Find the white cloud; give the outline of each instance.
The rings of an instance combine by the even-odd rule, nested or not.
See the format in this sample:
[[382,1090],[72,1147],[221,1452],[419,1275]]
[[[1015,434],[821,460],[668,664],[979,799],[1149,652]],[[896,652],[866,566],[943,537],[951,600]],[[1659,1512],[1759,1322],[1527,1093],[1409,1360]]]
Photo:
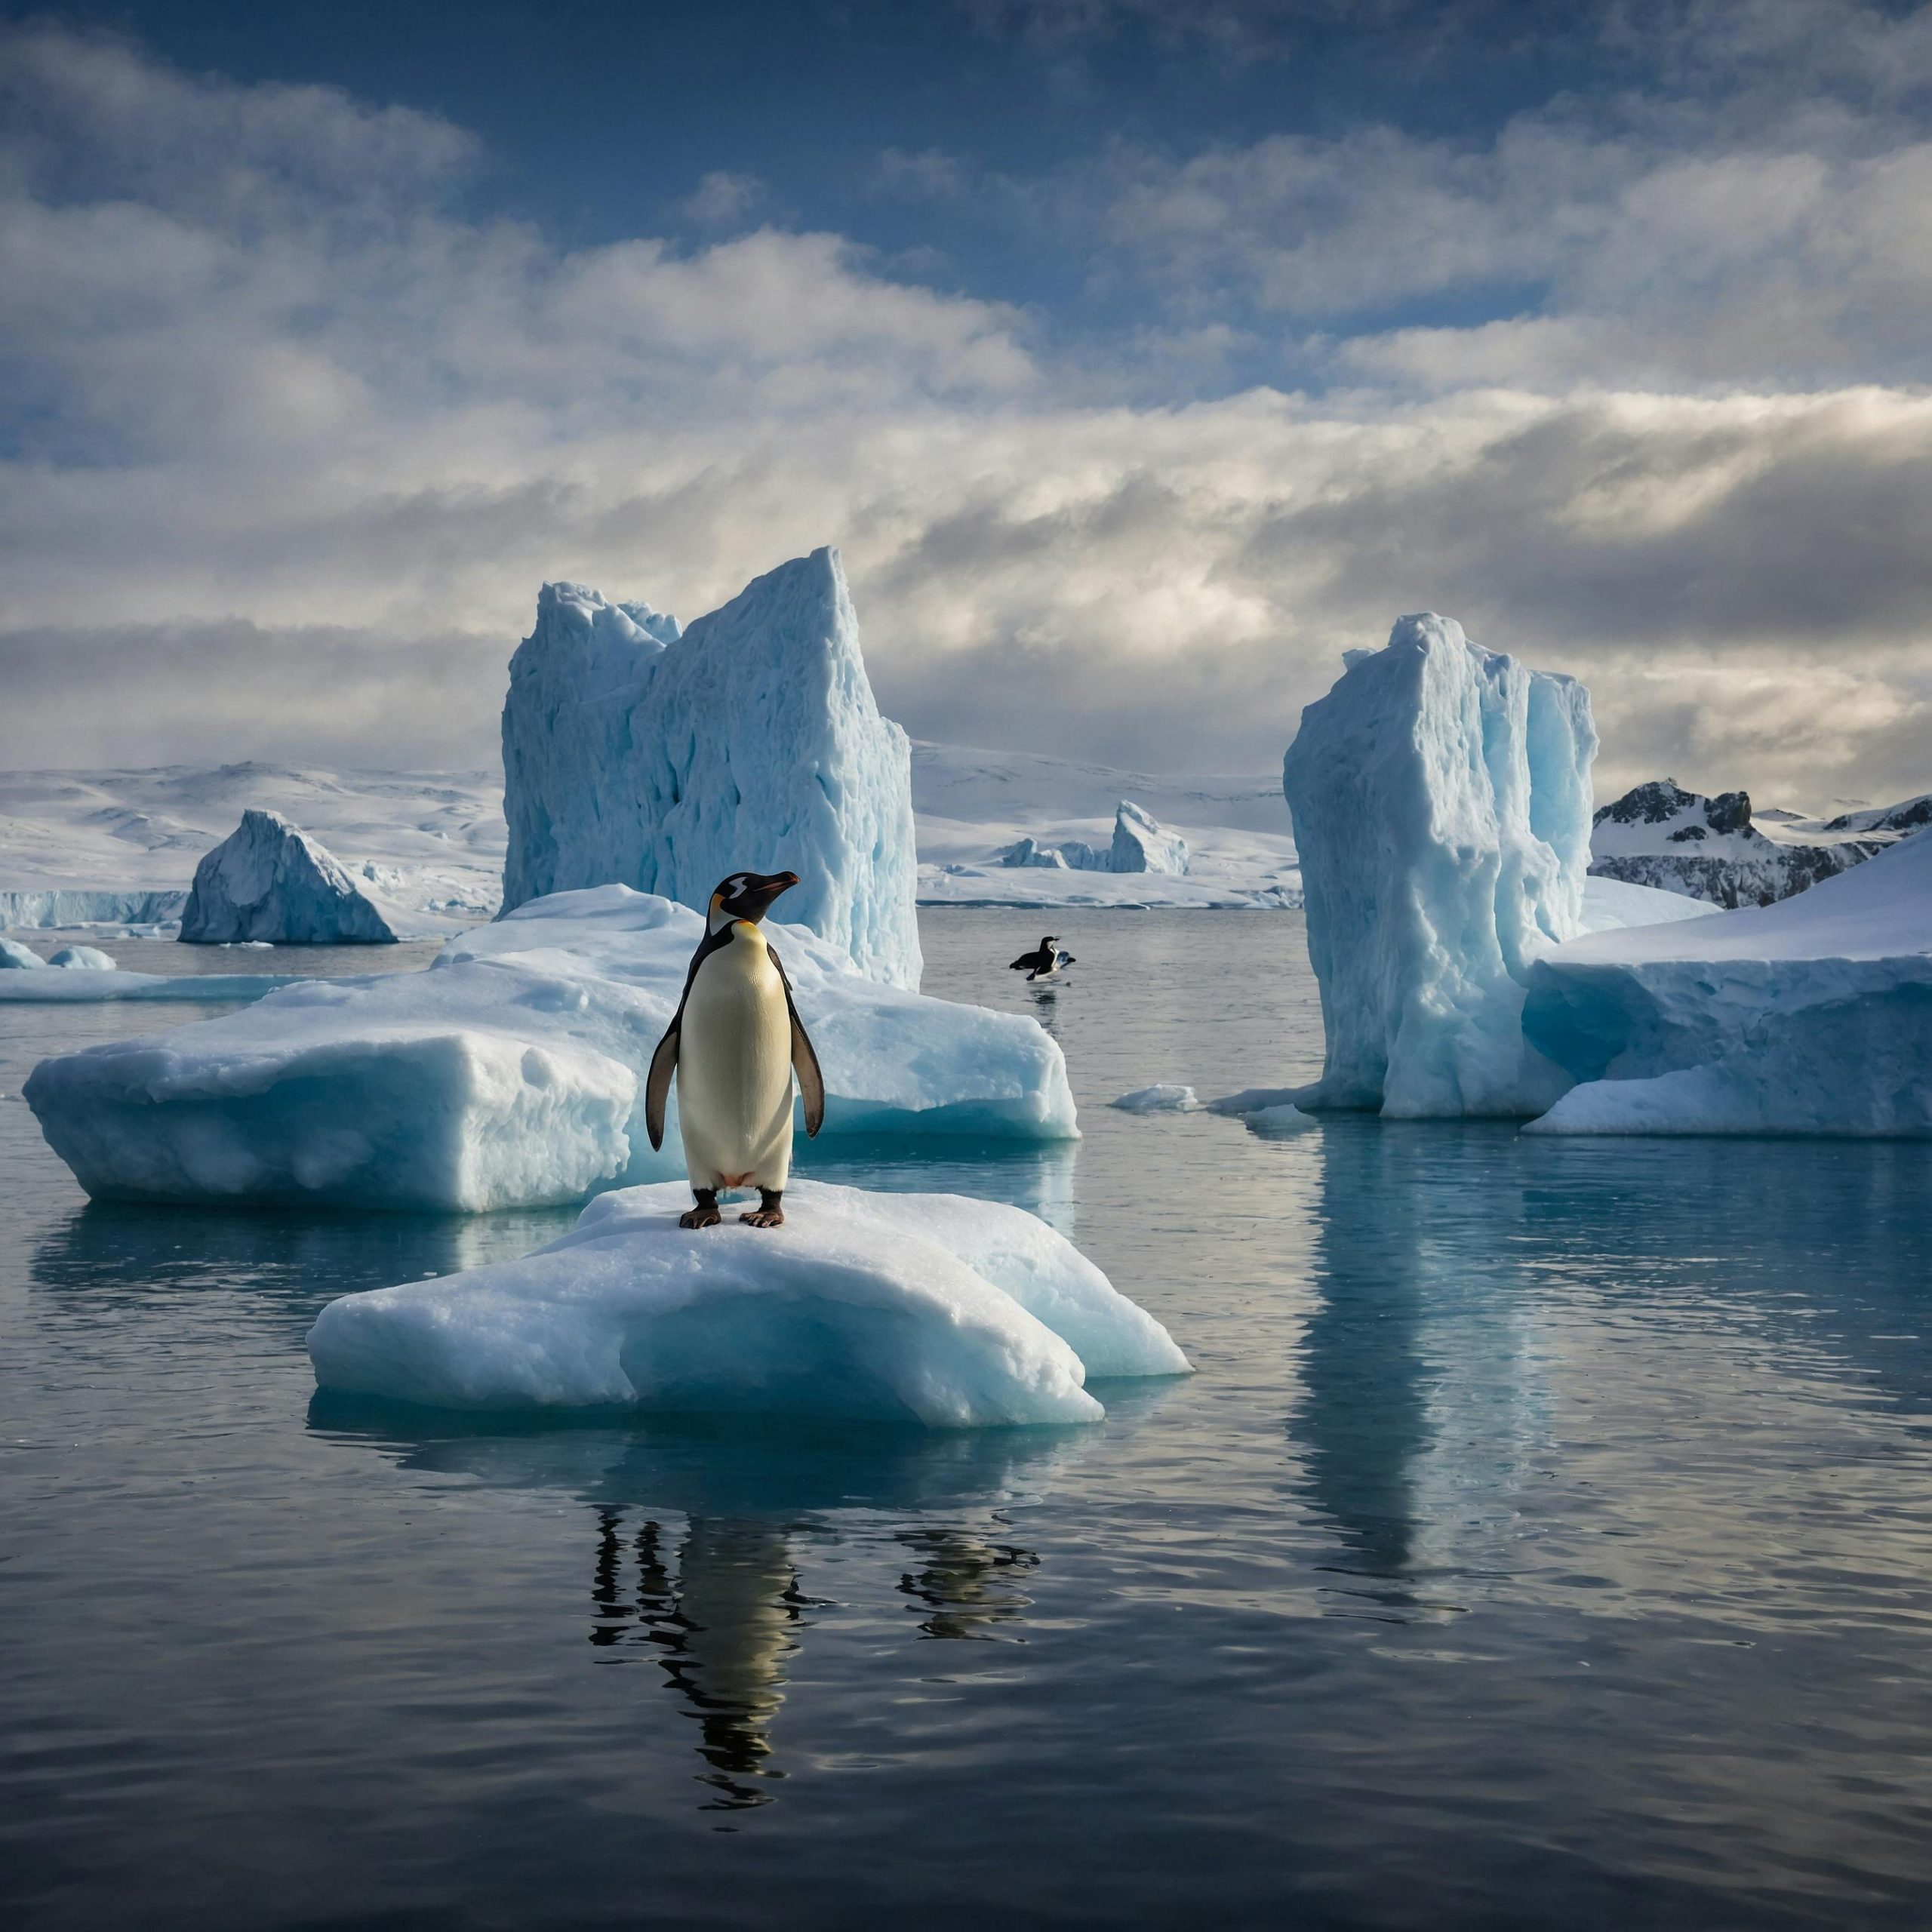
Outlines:
[[[544,577],[575,577],[690,615],[811,544],[844,543],[881,699],[915,731],[1180,767],[1266,768],[1349,645],[1377,641],[1401,611],[1444,608],[1484,640],[1588,677],[1609,720],[1607,783],[1657,774],[1801,796],[1925,787],[1932,403],[1912,386],[1707,380],[1659,318],[1707,309],[1737,342],[1748,273],[1782,266],[1797,291],[1759,304],[1781,343],[1802,325],[1842,347],[1845,306],[1881,291],[1903,319],[1926,268],[1915,148],[1790,161],[1767,192],[1733,153],[1660,155],[1524,127],[1460,170],[1429,143],[1376,131],[1327,151],[1287,143],[1160,174],[1139,162],[1118,200],[1176,265],[1232,260],[1283,197],[1312,214],[1280,284],[1379,303],[1457,277],[1549,272],[1577,304],[1478,328],[1392,331],[1330,345],[1358,386],[1315,399],[1263,388],[1186,404],[1144,400],[1165,369],[1210,370],[1246,352],[1248,337],[1213,315],[1146,323],[1084,360],[1014,308],[918,286],[844,238],[764,228],[688,253],[653,238],[570,252],[525,225],[466,219],[449,198],[472,149],[457,130],[328,92],[189,82],[118,46],[43,33],[6,42],[37,91],[31,128],[0,156],[0,317],[15,420],[0,474],[0,758],[326,755],[408,763],[490,756],[504,662]],[[61,158],[112,127],[120,147],[76,173]],[[1838,311],[1822,303],[1827,261],[1844,285]],[[1413,226],[1377,239],[1378,210]]]

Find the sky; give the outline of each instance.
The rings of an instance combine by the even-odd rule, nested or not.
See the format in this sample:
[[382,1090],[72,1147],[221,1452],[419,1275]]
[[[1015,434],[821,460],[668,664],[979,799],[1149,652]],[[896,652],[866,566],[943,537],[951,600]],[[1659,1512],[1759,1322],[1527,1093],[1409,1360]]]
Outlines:
[[1380,643],[1404,612],[1441,611],[1483,644],[1589,683],[1603,735],[1598,795],[1658,775],[1809,810],[1932,789],[1932,8],[1836,0],[1622,0],[1601,5],[1412,0],[712,0],[708,5],[124,2],[23,10],[0,8],[0,763],[40,766],[263,759],[423,768],[493,762],[506,661],[549,579],[696,617],[789,555],[841,546],[880,704],[917,736],[1172,771],[1269,771],[1349,648]]

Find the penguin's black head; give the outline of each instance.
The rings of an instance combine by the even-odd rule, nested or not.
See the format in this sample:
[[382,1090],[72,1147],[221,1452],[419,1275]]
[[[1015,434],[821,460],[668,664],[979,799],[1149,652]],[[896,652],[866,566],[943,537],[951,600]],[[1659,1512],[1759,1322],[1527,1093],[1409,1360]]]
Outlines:
[[1058,943],[1056,936],[1044,936],[1041,943],[1042,950],[1049,951],[1056,947]]
[[728,875],[715,888],[710,900],[711,923],[714,929],[726,921],[761,921],[777,897],[799,882],[797,874],[788,871],[769,875],[742,872]]

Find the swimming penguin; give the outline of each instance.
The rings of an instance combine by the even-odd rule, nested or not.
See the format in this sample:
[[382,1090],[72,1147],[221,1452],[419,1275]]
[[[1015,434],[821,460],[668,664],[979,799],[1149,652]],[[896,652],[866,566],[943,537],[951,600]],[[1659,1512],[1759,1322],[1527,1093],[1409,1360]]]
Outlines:
[[1011,963],[1009,970],[1027,971],[1029,981],[1055,977],[1061,969],[1075,962],[1074,955],[1059,949],[1057,939],[1052,936],[1044,937],[1037,950],[1024,954]]
[[808,1137],[823,1125],[825,1088],[816,1054],[795,1010],[788,979],[759,927],[771,904],[798,880],[789,872],[769,875],[737,872],[721,881],[710,897],[707,934],[693,955],[678,1011],[653,1055],[646,1087],[646,1126],[653,1149],[661,1147],[672,1075],[677,1075],[681,1134],[696,1205],[680,1217],[684,1228],[707,1228],[721,1221],[717,1195],[721,1188],[756,1185],[761,1207],[740,1214],[740,1220],[761,1229],[780,1226],[792,1140],[792,1074],[796,1072]]

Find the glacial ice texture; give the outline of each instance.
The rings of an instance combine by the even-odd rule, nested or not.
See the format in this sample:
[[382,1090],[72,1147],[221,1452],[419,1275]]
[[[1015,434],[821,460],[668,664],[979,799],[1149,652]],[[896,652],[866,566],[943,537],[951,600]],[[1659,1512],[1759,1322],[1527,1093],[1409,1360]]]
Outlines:
[[348,1296],[325,1308],[308,1340],[321,1386],[432,1407],[490,1410],[619,1406],[654,1412],[744,1412],[850,1417],[943,1428],[1091,1422],[1105,1412],[1083,1385],[1088,1378],[1183,1374],[1189,1364],[1161,1325],[1123,1296],[1064,1238],[1022,1209],[955,1195],[872,1192],[801,1180],[788,1189],[783,1228],[682,1230],[676,1220],[689,1197],[675,1184],[629,1189],[594,1201],[569,1235],[528,1257],[435,1280]]
[[[204,1201],[306,1201],[384,1208],[473,1210],[574,1201],[605,1186],[681,1174],[675,1088],[663,1152],[653,1153],[643,1128],[643,1076],[677,1001],[703,921],[689,909],[619,885],[550,897],[451,941],[429,971],[299,983],[271,993],[255,1006],[150,1037],[110,1042],[42,1062],[23,1090],[48,1141],[93,1196]],[[802,928],[767,922],[826,1076],[826,1134],[959,1135],[1038,1142],[1078,1137],[1061,1051],[1032,1018],[933,999],[860,976],[841,950]]]
[[1532,962],[1549,947],[1581,933],[1591,826],[1590,768],[1598,744],[1587,691],[1569,678],[1537,672],[1469,643],[1455,621],[1426,613],[1398,620],[1385,650],[1356,654],[1328,695],[1308,706],[1284,764],[1284,786],[1301,856],[1309,951],[1321,990],[1327,1050],[1322,1079],[1294,1097],[1302,1106],[1359,1109],[1408,1117],[1535,1114],[1562,1091],[1564,1077],[1524,1042],[1521,1023],[1524,984]]
[[1526,1131],[1544,1134],[1743,1134],[1923,1137],[1932,1134],[1932,833],[1920,833],[1793,898],[1687,922],[1598,934],[1549,952],[1532,967],[1522,1021],[1527,1037],[1578,1084]]
[[845,950],[861,973],[892,986],[916,989],[921,969],[915,907],[917,875],[908,739],[878,713],[862,660],[857,620],[836,551],[823,548],[755,580],[737,598],[683,631],[641,605],[610,605],[593,589],[561,583],[543,586],[534,630],[515,654],[502,724],[509,839],[503,899],[506,909],[556,891],[617,882],[702,909],[718,879],[737,869],[795,871],[801,881],[786,901],[788,917]]
[[354,884],[346,870],[321,844],[277,813],[252,808],[245,811],[238,830],[201,860],[181,920],[180,940],[189,943],[217,943],[248,941],[323,944],[393,943],[398,934],[376,903]]

